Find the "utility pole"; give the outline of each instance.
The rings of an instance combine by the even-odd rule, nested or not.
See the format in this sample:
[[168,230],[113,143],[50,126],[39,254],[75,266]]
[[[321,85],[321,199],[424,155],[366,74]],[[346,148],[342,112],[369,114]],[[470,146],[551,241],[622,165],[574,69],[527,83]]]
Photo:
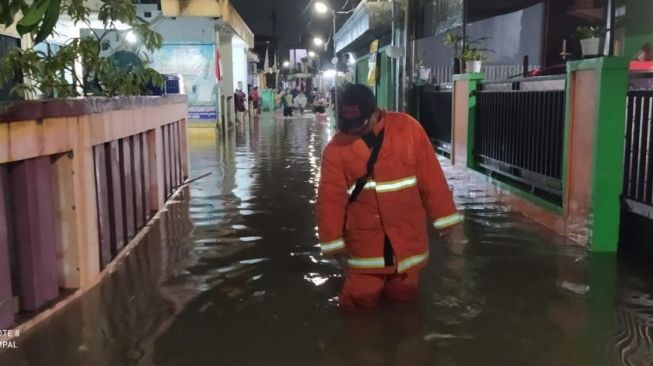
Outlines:
[[[394,85],[394,107],[395,111],[400,111],[399,103],[400,85],[400,69],[401,65],[400,58],[392,57],[392,67],[391,80]],[[396,7],[396,0],[391,1],[392,10],[391,15],[392,13],[391,34],[392,36],[391,45],[393,49],[396,49],[398,45],[397,38],[398,40],[398,34],[397,19],[398,13]]]
[[[278,45],[279,47],[277,36],[277,19],[276,8],[272,7],[272,12],[270,17],[272,22],[272,30],[274,45],[274,56],[273,60],[274,63],[273,70],[277,70],[277,66],[276,61],[277,61]],[[279,73],[278,70],[275,74],[275,89],[279,91]]]
[[333,47],[333,57],[332,62],[334,66],[335,70],[335,77],[334,88],[335,86],[334,95],[334,106],[335,118],[337,122],[338,116],[338,78],[339,74],[338,69],[338,60],[335,41],[336,31],[337,31],[336,26],[336,22],[337,12],[334,8],[332,10],[333,34],[331,39]]
[[276,42],[277,32],[277,19],[276,8],[274,8],[273,7],[271,16],[272,24],[272,33],[275,40]]
[[[464,52],[467,46],[467,33],[468,11],[468,0],[463,0],[462,28],[462,52]],[[458,55],[455,55],[455,60],[454,71],[455,73],[459,72],[462,73],[464,68],[462,60],[458,58]],[[457,67],[460,70],[456,70],[456,65]]]
[[605,4],[606,16],[605,15],[606,22],[605,26],[606,34],[605,41],[604,50],[603,54],[607,56],[614,56],[614,37],[615,15],[616,9],[615,0],[606,0]]
[[402,41],[404,46],[403,49],[403,60],[401,70],[402,79],[400,84],[402,92],[401,94],[403,98],[401,102],[402,106],[401,110],[405,112],[412,112],[409,97],[410,84],[413,80],[413,76],[415,72],[415,46],[413,41],[415,38],[415,30],[413,18],[416,4],[415,1],[409,0],[406,2],[406,6],[403,21],[403,33]]

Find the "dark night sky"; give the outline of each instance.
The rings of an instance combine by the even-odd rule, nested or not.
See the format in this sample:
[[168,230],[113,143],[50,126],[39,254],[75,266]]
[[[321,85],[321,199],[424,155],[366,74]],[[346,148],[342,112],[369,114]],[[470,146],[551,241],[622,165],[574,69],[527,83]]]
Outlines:
[[[277,17],[277,35],[279,39],[280,53],[280,58],[288,58],[288,48],[298,43],[300,34],[306,34],[311,36],[320,35],[326,40],[332,30],[331,16],[316,14],[310,4],[314,0],[231,0],[234,6],[254,33],[258,35],[272,35],[272,23],[271,19],[272,9],[276,7]],[[337,0],[330,2],[341,8],[346,0]],[[348,10],[352,5],[347,5]]]

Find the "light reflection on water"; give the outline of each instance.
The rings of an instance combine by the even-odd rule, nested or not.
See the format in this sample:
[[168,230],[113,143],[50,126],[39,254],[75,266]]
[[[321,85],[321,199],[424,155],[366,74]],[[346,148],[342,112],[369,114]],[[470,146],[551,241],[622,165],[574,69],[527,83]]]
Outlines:
[[448,239],[431,236],[431,265],[422,273],[420,298],[416,304],[384,304],[376,310],[351,314],[339,311],[334,300],[344,277],[336,262],[320,256],[313,213],[319,174],[320,153],[333,133],[325,123],[300,118],[284,122],[268,115],[233,129],[223,140],[195,132],[190,144],[193,177],[212,171],[212,175],[194,183],[166,213],[145,240],[109,279],[56,316],[19,340],[19,350],[0,353],[0,365],[444,365],[648,365],[652,359],[653,300],[650,270],[606,256],[587,256],[584,250],[564,246],[567,241],[500,204],[495,191],[442,161],[460,207],[465,213],[466,242],[452,242]]

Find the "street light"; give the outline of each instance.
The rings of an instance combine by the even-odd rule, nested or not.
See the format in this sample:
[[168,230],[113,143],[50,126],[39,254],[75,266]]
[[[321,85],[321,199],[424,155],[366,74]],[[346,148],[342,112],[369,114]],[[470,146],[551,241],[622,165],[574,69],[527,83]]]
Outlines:
[[332,19],[333,32],[331,37],[331,41],[333,44],[333,57],[332,62],[334,66],[335,74],[335,84],[334,82],[335,90],[335,100],[334,105],[337,116],[338,101],[338,87],[337,80],[338,82],[337,73],[337,63],[338,61],[336,48],[335,44],[336,26],[336,18],[337,14],[346,13],[349,12],[340,12],[330,8],[322,1],[319,0],[315,2],[314,7],[316,11],[321,14],[331,13]]
[[309,50],[308,55],[310,58],[314,58],[316,57],[316,53],[314,51],[310,51]]
[[290,64],[290,62],[286,60],[286,61],[283,62],[282,66],[285,68],[289,68]]
[[313,40],[313,41],[316,46],[320,46],[324,45],[324,40],[320,37],[315,37]]
[[138,41],[138,37],[134,31],[133,30],[129,30],[125,35],[125,39],[128,43],[133,44],[137,43]]
[[337,72],[336,69],[328,69],[324,71],[324,76],[327,78],[335,78],[337,76]]
[[354,55],[351,53],[350,53],[348,58],[348,62],[350,65],[354,65],[356,64],[356,60]]
[[328,6],[323,2],[321,1],[317,1],[314,6],[316,11],[321,14],[324,14],[328,12],[329,10]]

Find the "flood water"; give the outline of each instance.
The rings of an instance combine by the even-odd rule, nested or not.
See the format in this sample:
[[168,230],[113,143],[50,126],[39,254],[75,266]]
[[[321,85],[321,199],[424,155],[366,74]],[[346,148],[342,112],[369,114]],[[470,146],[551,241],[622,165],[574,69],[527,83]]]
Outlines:
[[227,136],[216,137],[211,130],[193,129],[189,143],[193,178],[212,171],[211,175],[192,184],[171,204],[143,241],[106,280],[56,315],[19,338],[18,349],[0,352],[0,365],[358,365],[553,365],[653,365],[653,277],[651,267],[620,261],[613,256],[587,256],[585,251],[568,245],[563,238],[501,205],[494,189],[460,171],[445,167],[460,209],[465,212],[466,243],[451,242],[432,233],[430,266],[423,271],[419,300],[413,304],[385,304],[371,311],[345,314],[333,301],[344,278],[338,264],[321,256],[317,243],[314,214],[321,151],[333,133],[328,124],[309,117],[284,121],[269,114],[234,128]]

